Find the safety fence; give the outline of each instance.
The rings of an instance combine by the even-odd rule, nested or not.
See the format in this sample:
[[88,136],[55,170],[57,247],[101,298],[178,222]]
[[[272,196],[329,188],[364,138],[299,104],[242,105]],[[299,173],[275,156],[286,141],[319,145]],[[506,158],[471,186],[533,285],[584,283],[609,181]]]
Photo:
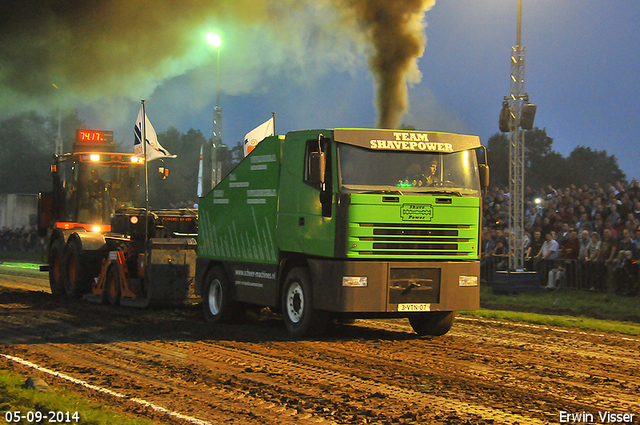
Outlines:
[[[573,259],[561,259],[547,260],[539,258],[533,258],[525,261],[525,269],[529,271],[535,271],[539,278],[541,287],[547,287],[555,289],[562,288],[570,288],[578,290],[588,290],[602,292],[615,292],[625,294],[634,294],[638,292],[639,274],[639,268],[636,262],[629,263],[624,267],[613,262],[608,263],[602,262],[591,262]],[[481,281],[487,283],[492,282],[495,272],[499,270],[506,270],[504,258],[491,257],[481,260]],[[553,282],[548,282],[551,276]]]

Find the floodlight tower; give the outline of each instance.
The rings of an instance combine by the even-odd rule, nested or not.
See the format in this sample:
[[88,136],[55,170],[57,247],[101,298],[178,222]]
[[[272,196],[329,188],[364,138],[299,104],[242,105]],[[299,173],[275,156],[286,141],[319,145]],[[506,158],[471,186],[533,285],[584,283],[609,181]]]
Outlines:
[[525,49],[521,43],[521,30],[522,0],[518,0],[517,19],[517,35],[516,46],[512,47],[511,62],[510,95],[504,97],[503,108],[500,117],[500,131],[509,131],[509,200],[510,204],[509,215],[509,271],[524,271],[524,133],[524,129],[532,129],[536,106],[528,103],[529,99],[525,89]]

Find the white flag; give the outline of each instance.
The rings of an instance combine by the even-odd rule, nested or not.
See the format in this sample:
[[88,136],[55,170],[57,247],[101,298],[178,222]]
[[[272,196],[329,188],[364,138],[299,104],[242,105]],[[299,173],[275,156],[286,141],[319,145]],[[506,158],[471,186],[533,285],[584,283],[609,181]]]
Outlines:
[[[145,115],[145,129],[147,146],[146,149],[146,160],[150,161],[161,158],[176,158],[176,155],[172,155],[160,145],[157,139],[157,135],[147,116]],[[143,107],[141,106],[136,122],[134,130],[135,134],[134,151],[135,155],[139,157],[144,157],[144,147],[141,142]]]
[[260,142],[266,137],[275,135],[274,132],[274,122],[273,117],[267,121],[254,129],[245,135],[244,146],[244,156],[246,157],[257,145]]

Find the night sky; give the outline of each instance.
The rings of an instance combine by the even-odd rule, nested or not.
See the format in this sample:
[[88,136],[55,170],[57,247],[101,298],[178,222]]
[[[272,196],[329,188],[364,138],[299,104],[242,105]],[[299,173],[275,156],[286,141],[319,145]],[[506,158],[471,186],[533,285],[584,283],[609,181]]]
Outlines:
[[[58,108],[77,109],[90,128],[114,130],[115,139],[133,147],[133,125],[143,98],[149,118],[159,133],[173,125],[183,132],[195,127],[210,138],[216,95],[216,50],[206,44],[205,36],[210,30],[218,33],[224,42],[220,50],[220,85],[223,114],[223,142],[231,146],[243,139],[244,134],[276,113],[276,131],[280,134],[295,129],[378,126],[383,105],[376,101],[379,78],[372,70],[372,31],[357,10],[342,5],[365,3],[361,0],[275,1],[106,2],[86,1],[36,2],[45,12],[48,4],[56,12],[32,17],[33,1],[8,1],[0,13],[0,115],[5,116],[32,108],[50,114]],[[633,0],[523,0],[522,43],[526,50],[526,92],[538,108],[535,123],[554,139],[553,149],[566,156],[579,144],[615,155],[628,178],[640,177],[640,90],[638,66],[640,59],[640,2]],[[516,40],[516,0],[437,0],[402,0],[420,12],[427,42],[421,57],[407,65],[418,69],[409,70],[408,108],[400,121],[421,130],[456,132],[479,135],[483,143],[498,130],[498,116],[504,96],[509,94],[510,54]],[[155,5],[146,12],[140,4]],[[382,28],[395,28],[394,24],[383,23]],[[65,3],[65,11],[55,8]]]

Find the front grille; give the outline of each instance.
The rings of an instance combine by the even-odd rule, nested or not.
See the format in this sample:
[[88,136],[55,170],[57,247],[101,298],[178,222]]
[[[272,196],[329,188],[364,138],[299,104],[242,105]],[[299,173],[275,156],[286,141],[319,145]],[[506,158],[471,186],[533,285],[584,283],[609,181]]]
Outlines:
[[477,230],[470,225],[448,224],[388,223],[361,223],[356,227],[352,228],[350,238],[350,251],[359,255],[388,256],[394,257],[401,256],[410,256],[414,258],[418,256],[467,256],[475,253],[475,242],[477,235]]

